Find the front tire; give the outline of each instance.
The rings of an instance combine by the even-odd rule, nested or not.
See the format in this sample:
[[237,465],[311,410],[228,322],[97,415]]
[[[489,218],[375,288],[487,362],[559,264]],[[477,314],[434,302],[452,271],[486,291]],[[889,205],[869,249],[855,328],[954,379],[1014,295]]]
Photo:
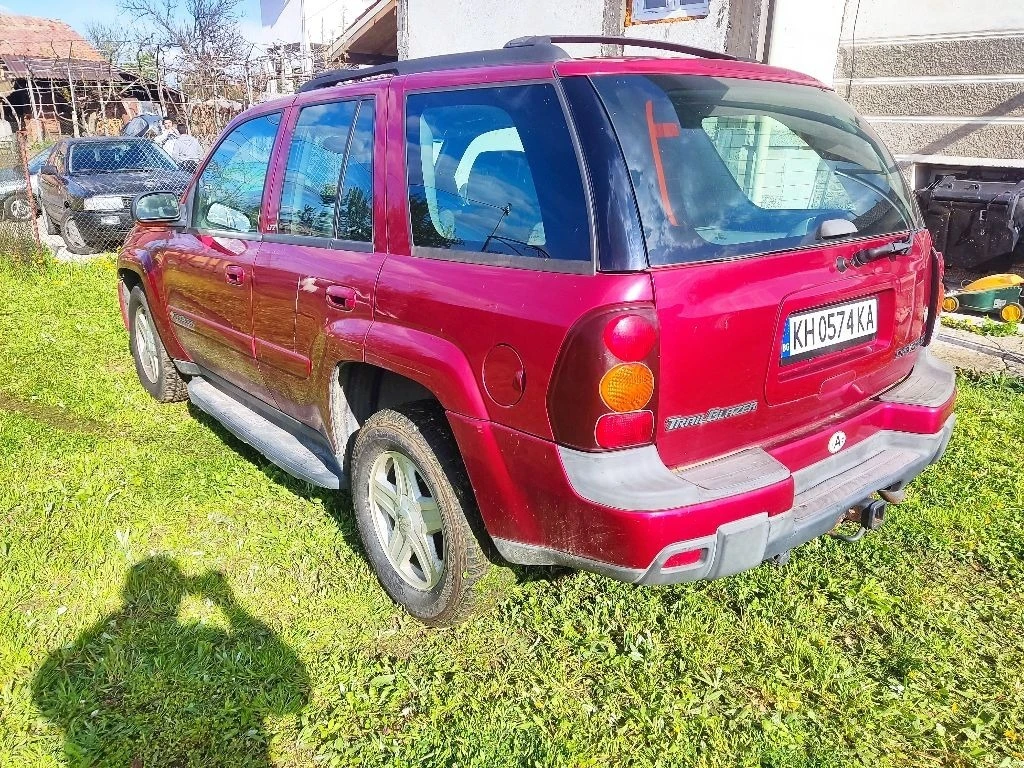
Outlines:
[[168,356],[157,331],[144,293],[140,287],[131,288],[128,306],[129,328],[129,342],[140,383],[153,398],[160,402],[172,402],[187,399],[187,385]]
[[428,626],[446,626],[458,623],[472,613],[475,583],[485,575],[490,565],[470,522],[477,514],[473,493],[443,410],[436,405],[420,403],[379,411],[367,420],[357,434],[351,459],[353,499],[357,525],[368,559],[386,593],[413,616]]
[[97,248],[88,243],[81,231],[78,224],[70,215],[63,225],[63,238],[68,249],[72,253],[78,255],[89,255],[97,252]]

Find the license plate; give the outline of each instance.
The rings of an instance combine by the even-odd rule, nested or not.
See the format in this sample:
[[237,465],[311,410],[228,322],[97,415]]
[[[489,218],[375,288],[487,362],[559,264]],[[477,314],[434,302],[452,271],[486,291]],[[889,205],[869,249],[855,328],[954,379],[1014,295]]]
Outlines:
[[877,336],[877,297],[868,299],[792,315],[787,319],[782,342],[781,358],[783,363],[790,363],[857,345]]

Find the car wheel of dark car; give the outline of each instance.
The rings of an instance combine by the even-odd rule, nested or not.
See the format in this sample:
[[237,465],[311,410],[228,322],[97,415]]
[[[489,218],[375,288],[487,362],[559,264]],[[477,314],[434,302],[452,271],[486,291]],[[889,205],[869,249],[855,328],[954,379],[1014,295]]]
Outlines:
[[462,620],[472,610],[473,586],[487,571],[489,564],[469,521],[477,515],[473,493],[443,410],[431,404],[413,404],[394,410],[381,410],[368,419],[357,434],[351,459],[353,498],[359,532],[369,560],[387,594],[416,618],[431,626],[447,626]]
[[63,228],[63,237],[68,250],[72,253],[80,255],[86,255],[94,253],[98,250],[96,247],[88,243],[74,218],[70,217],[65,221]]
[[187,399],[187,386],[168,355],[156,328],[144,292],[137,287],[131,290],[128,306],[129,326],[129,343],[141,384],[153,398],[160,402],[172,402]]
[[58,228],[46,211],[45,208],[41,208],[41,213],[46,234],[49,235],[58,235]]
[[4,203],[3,208],[4,218],[11,221],[29,221],[32,217],[32,208],[26,196],[18,193],[7,198]]

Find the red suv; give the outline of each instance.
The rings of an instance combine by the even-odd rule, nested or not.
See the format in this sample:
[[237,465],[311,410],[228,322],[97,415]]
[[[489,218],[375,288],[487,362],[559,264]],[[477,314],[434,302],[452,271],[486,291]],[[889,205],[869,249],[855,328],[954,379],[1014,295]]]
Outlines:
[[895,162],[866,124],[834,92],[804,75],[682,47],[609,39],[596,42],[678,48],[693,58],[572,58],[555,44],[595,38],[528,38],[499,49],[327,73],[286,99],[255,106],[230,123],[182,200],[161,192],[135,198],[136,227],[118,260],[122,308],[141,382],[158,401],[187,398],[289,473],[322,488],[349,487],[365,551],[388,595],[428,625],[457,621],[495,550],[508,563],[569,565],[634,583],[659,584],[725,577],[787,554],[851,515],[873,528],[904,486],[943,453],[954,423],[955,375],[927,350],[941,297],[942,264]]

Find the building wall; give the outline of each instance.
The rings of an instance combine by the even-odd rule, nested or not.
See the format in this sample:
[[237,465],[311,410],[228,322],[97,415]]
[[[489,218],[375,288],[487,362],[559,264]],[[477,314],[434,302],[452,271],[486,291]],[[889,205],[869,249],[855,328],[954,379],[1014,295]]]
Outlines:
[[1001,159],[1017,163],[1024,162],[1024,2],[1017,0],[861,0],[851,0],[843,26],[835,74],[836,89],[867,117],[892,150],[905,161],[936,157]]
[[771,28],[768,63],[808,74],[829,85],[833,82],[844,11],[848,5],[847,0],[820,0],[810,3],[805,0],[775,0],[774,17]]
[[[746,57],[757,57],[762,0],[710,0],[710,14],[705,18],[665,23],[636,24],[626,27],[626,0],[520,0],[516,3],[500,0],[400,0],[399,9],[399,51],[402,58],[418,57],[446,53],[500,47],[509,40],[520,36],[571,34],[624,36],[671,41],[720,51],[725,50]],[[581,46],[565,46],[571,54],[593,54],[593,49]]]
[[296,43],[301,41],[301,21],[300,6],[305,6],[307,33],[310,43],[330,43],[370,5],[370,0],[287,0],[281,4],[280,13],[272,24],[264,27],[264,36],[268,43]]

